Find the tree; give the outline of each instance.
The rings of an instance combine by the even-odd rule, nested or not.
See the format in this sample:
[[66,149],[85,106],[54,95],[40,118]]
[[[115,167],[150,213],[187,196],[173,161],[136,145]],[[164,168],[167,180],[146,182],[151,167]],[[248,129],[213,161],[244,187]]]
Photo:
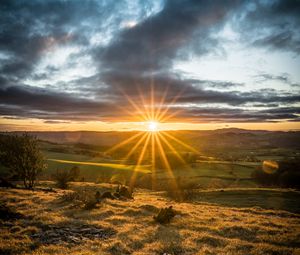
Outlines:
[[21,135],[1,135],[0,140],[0,163],[4,166],[8,168],[12,173],[17,175],[23,181],[25,188],[33,188],[36,180],[37,175],[44,169],[45,165],[43,156],[38,146],[38,142],[36,138],[27,134]]

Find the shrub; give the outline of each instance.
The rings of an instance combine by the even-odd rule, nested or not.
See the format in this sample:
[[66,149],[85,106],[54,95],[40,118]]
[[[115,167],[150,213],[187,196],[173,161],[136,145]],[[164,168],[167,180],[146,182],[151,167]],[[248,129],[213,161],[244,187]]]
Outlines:
[[68,171],[62,170],[57,169],[55,174],[53,174],[53,178],[56,182],[56,186],[59,188],[63,189],[67,189],[68,187],[68,183],[70,180],[70,176]]
[[69,171],[65,170],[57,169],[55,174],[52,175],[52,177],[56,182],[56,186],[59,188],[63,189],[67,189],[68,187],[68,183],[71,181],[75,181],[79,179],[80,171],[79,167],[75,166],[76,167],[72,167]]
[[78,181],[80,176],[80,168],[78,166],[74,166],[69,170],[70,180],[71,181]]

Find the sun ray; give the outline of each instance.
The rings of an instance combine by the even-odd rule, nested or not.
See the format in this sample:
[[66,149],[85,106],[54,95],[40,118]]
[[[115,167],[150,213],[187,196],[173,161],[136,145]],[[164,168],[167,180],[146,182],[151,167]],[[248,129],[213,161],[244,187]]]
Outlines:
[[161,119],[160,121],[163,122],[165,122],[170,119],[182,112],[184,111],[182,110],[176,110],[178,111],[174,111],[173,113],[166,115],[162,118]]
[[152,179],[151,177],[152,181],[152,190],[155,190],[156,188],[156,163],[155,154],[156,156],[155,149],[155,140],[154,138],[155,134],[153,133],[151,133],[151,169]]
[[134,102],[130,97],[125,94],[125,96],[128,101],[133,107],[137,112],[139,115],[140,116],[144,119],[142,120],[147,120],[144,115],[144,113]]
[[144,120],[142,121],[145,121],[148,119],[145,116],[145,114],[137,104],[127,95],[123,89],[120,89],[120,90],[123,95],[135,110],[136,110],[138,114],[139,115],[135,117],[141,116],[140,117]]
[[155,137],[156,143],[158,146],[159,151],[165,166],[167,169],[168,173],[172,180],[174,180],[174,184],[176,188],[178,188],[175,180],[175,176],[174,175],[168,159],[166,154],[161,143],[159,138],[157,134],[155,134]]
[[157,134],[155,134],[156,143],[157,143],[160,153],[161,156],[163,160],[164,164],[167,169],[168,175],[169,175],[172,186],[172,190],[178,193],[179,197],[180,198],[181,198],[181,194],[177,184],[176,181],[175,177],[172,171],[172,169],[169,162],[162,145],[159,138]]
[[138,107],[136,103],[128,96],[122,88],[118,86],[117,88],[122,95],[123,95],[133,108],[137,111],[137,115],[132,112],[133,111],[126,110],[122,107],[121,106],[117,106],[118,108],[127,113],[130,115],[134,116],[140,120],[145,121],[146,119],[144,114],[140,107]]
[[150,99],[151,101],[151,120],[155,120],[154,117],[154,87],[153,78],[151,75],[151,82],[150,86],[151,92],[150,90],[151,95],[150,93],[151,97]]
[[157,119],[160,121],[163,119],[168,112],[170,107],[171,107],[171,105],[175,103],[182,94],[184,91],[184,89],[182,89],[172,100],[167,106],[162,113],[160,113]]
[[149,109],[146,107],[147,103],[144,96],[143,95],[143,94],[140,89],[140,87],[138,87],[139,96],[141,99],[143,106],[144,110],[145,110],[144,114],[146,115],[146,119],[149,120],[151,119],[151,116],[149,112]]
[[130,180],[129,186],[132,191],[133,188],[136,180],[137,170],[138,168],[141,164],[144,158],[144,155],[146,151],[147,146],[148,146],[150,136],[150,132],[149,134],[148,132],[146,140],[144,144],[140,155],[138,159],[137,163],[134,168],[133,173]]
[[128,143],[132,141],[142,135],[143,135],[143,132],[140,132],[138,133],[133,136],[132,136],[129,138],[113,146],[113,147],[106,151],[106,153],[110,153],[120,148],[120,147],[124,146]]
[[155,137],[156,143],[158,146],[158,148],[164,164],[167,169],[168,173],[170,177],[174,178],[174,174],[173,173],[170,165],[166,155],[159,138],[158,139],[158,135],[155,134]]
[[155,111],[155,115],[154,119],[158,120],[158,118],[160,114],[162,107],[165,101],[166,96],[169,88],[169,86],[167,86],[162,97],[161,96],[160,102],[158,106],[158,108],[156,112]]
[[117,107],[117,108],[129,115],[134,116],[135,119],[136,117],[139,121],[144,122],[145,120],[146,119],[142,117],[143,113],[139,112],[138,115],[136,113],[123,108],[124,107],[118,106]]
[[186,161],[184,159],[177,151],[162,134],[158,133],[158,135],[160,138],[167,146],[176,156],[180,161],[186,165],[188,165]]
[[140,139],[128,153],[123,160],[123,162],[126,162],[135,151],[138,147],[145,139],[147,135],[147,133],[144,133],[144,134]]
[[200,152],[191,146],[185,143],[172,135],[166,132],[161,132],[169,138],[175,141],[179,144],[192,151],[198,154],[200,153]]

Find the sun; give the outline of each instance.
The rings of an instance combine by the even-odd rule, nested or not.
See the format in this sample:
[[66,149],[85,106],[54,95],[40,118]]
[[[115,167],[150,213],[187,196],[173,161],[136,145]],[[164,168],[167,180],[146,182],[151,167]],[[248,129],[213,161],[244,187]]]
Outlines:
[[148,124],[148,131],[153,132],[159,131],[158,130],[158,123],[155,121],[149,121]]
[[124,91],[121,91],[132,107],[132,109],[126,110],[122,108],[125,113],[130,115],[139,121],[142,129],[138,132],[126,139],[116,144],[106,151],[108,155],[122,148],[123,151],[128,145],[128,153],[122,157],[122,161],[125,166],[129,162],[127,161],[134,162],[134,165],[131,177],[128,181],[128,186],[132,189],[135,187],[139,171],[144,168],[151,171],[151,180],[152,189],[156,191],[157,185],[157,179],[156,175],[157,170],[162,169],[166,170],[166,173],[171,180],[169,184],[173,190],[178,191],[179,197],[181,193],[178,187],[169,158],[170,155],[174,156],[189,168],[189,165],[181,154],[177,149],[178,146],[183,147],[190,152],[194,152],[197,156],[199,153],[196,149],[177,138],[170,132],[165,131],[163,127],[167,120],[171,119],[179,113],[176,111],[170,110],[171,105],[175,103],[181,93],[181,92],[173,98],[170,102],[166,103],[168,89],[160,96],[158,100],[155,100],[155,95],[154,84],[151,82],[149,98],[142,93],[142,90],[138,89],[140,100],[135,100],[127,95]]

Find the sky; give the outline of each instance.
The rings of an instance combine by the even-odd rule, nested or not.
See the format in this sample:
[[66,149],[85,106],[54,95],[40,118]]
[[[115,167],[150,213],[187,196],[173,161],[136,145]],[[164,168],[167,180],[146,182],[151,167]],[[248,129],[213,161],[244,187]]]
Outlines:
[[300,130],[300,0],[256,0],[251,1],[223,0],[208,1],[200,0],[93,0],[60,0],[33,0],[29,1],[1,0],[0,9],[0,131],[23,130],[94,130],[103,131],[146,130],[148,121],[161,121],[159,129],[214,129],[232,127],[251,129],[284,130]]

